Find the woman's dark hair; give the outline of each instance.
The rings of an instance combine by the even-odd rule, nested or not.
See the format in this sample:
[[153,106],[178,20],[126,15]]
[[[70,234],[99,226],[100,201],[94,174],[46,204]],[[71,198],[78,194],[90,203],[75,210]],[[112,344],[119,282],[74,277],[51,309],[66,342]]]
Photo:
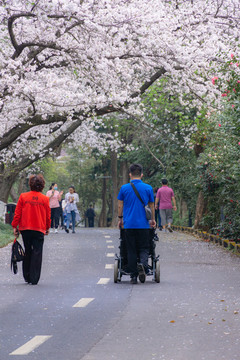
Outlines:
[[45,185],[45,181],[43,175],[41,174],[37,174],[39,175],[31,175],[29,178],[29,185],[31,190],[34,191],[41,192],[43,189]]
[[52,183],[49,189],[50,190],[52,190],[53,186],[57,183],[54,183],[56,182]]
[[132,164],[131,166],[130,164],[129,171],[131,174],[131,175],[135,176],[139,176],[140,177],[143,172],[143,168],[142,165],[138,164]]

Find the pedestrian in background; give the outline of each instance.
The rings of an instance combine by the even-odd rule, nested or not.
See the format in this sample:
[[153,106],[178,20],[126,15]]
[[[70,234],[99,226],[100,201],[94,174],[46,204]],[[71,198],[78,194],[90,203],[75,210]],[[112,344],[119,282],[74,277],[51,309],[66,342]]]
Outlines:
[[65,230],[68,234],[69,233],[70,221],[72,224],[72,233],[75,233],[75,228],[76,218],[80,218],[78,210],[76,205],[79,201],[79,199],[78,195],[75,191],[74,185],[69,187],[69,191],[65,196],[65,203],[66,201],[65,209],[64,209],[67,215],[67,218]]
[[[161,222],[163,229],[164,233],[168,229],[170,233],[172,231],[171,225],[173,221],[172,210],[172,208],[175,212],[177,210],[175,197],[172,188],[168,187],[168,183],[167,179],[163,179],[162,182],[162,187],[157,191],[155,209],[159,209],[160,211]],[[167,229],[166,227],[167,224]]]
[[[127,249],[128,270],[130,273],[132,284],[136,284],[138,275],[140,281],[144,282],[149,270],[148,266],[149,246],[149,231],[150,227],[156,227],[154,207],[154,196],[152,187],[141,180],[143,176],[143,167],[139,164],[132,164],[129,169],[130,183],[126,184],[122,186],[118,195],[118,206],[119,228],[124,227]],[[134,185],[145,205],[149,205],[152,213],[152,217],[150,221],[147,220],[144,206],[134,191],[132,184]],[[140,263],[137,263],[138,255],[140,259]]]
[[94,218],[96,215],[92,204],[90,204],[89,208],[87,210],[85,215],[88,219],[88,227],[94,227]]
[[42,175],[38,175],[31,175],[29,179],[30,192],[22,193],[19,198],[16,208],[14,218],[12,222],[12,226],[14,230],[14,235],[18,236],[20,230],[22,236],[25,249],[25,254],[23,262],[23,276],[26,282],[35,285],[37,284],[40,278],[42,262],[42,254],[44,239],[44,235],[48,235],[51,222],[50,213],[49,198],[41,193],[45,185],[45,181]]
[[49,190],[47,191],[46,196],[49,197],[49,202],[51,210],[51,229],[54,229],[55,227],[55,233],[58,233],[59,222],[60,214],[60,206],[59,202],[60,202],[62,197],[63,191],[59,192],[57,183],[52,183]]
[[59,210],[59,225],[61,229],[64,229],[64,222],[63,207],[63,201],[65,200],[61,199],[59,202],[59,207],[60,205]]

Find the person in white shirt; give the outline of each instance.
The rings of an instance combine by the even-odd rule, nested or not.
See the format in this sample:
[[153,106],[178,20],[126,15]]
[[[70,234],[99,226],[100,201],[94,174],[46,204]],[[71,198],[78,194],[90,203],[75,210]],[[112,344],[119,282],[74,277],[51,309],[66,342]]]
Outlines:
[[69,188],[69,192],[65,195],[65,201],[66,203],[65,210],[67,214],[67,219],[65,231],[69,234],[69,230],[70,222],[72,222],[72,233],[75,233],[75,227],[76,219],[76,215],[79,215],[79,213],[76,205],[79,201],[79,197],[75,190],[74,186],[70,186]]

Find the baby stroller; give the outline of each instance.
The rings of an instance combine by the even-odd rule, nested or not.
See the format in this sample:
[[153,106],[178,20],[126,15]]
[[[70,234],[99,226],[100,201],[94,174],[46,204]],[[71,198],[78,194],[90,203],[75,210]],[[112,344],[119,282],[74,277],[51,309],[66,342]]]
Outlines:
[[[114,273],[114,283],[121,282],[122,275],[126,275],[131,276],[127,269],[127,252],[125,236],[125,231],[121,227],[120,232],[120,245],[119,247],[120,251],[120,255],[115,254]],[[155,229],[149,229],[150,233],[149,240],[149,258],[148,262],[149,272],[146,276],[153,276],[151,280],[160,283],[160,266],[159,255],[156,256],[155,251],[156,245],[156,241],[159,241],[159,239]]]

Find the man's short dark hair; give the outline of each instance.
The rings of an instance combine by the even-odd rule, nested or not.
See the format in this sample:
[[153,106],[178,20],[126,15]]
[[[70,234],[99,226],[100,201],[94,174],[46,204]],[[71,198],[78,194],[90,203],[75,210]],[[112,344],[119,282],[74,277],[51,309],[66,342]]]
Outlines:
[[162,183],[163,185],[167,185],[168,184],[168,180],[166,179],[162,179]]
[[132,164],[131,166],[130,164],[129,171],[131,174],[131,175],[135,176],[140,177],[143,172],[143,169],[142,165],[138,164]]

